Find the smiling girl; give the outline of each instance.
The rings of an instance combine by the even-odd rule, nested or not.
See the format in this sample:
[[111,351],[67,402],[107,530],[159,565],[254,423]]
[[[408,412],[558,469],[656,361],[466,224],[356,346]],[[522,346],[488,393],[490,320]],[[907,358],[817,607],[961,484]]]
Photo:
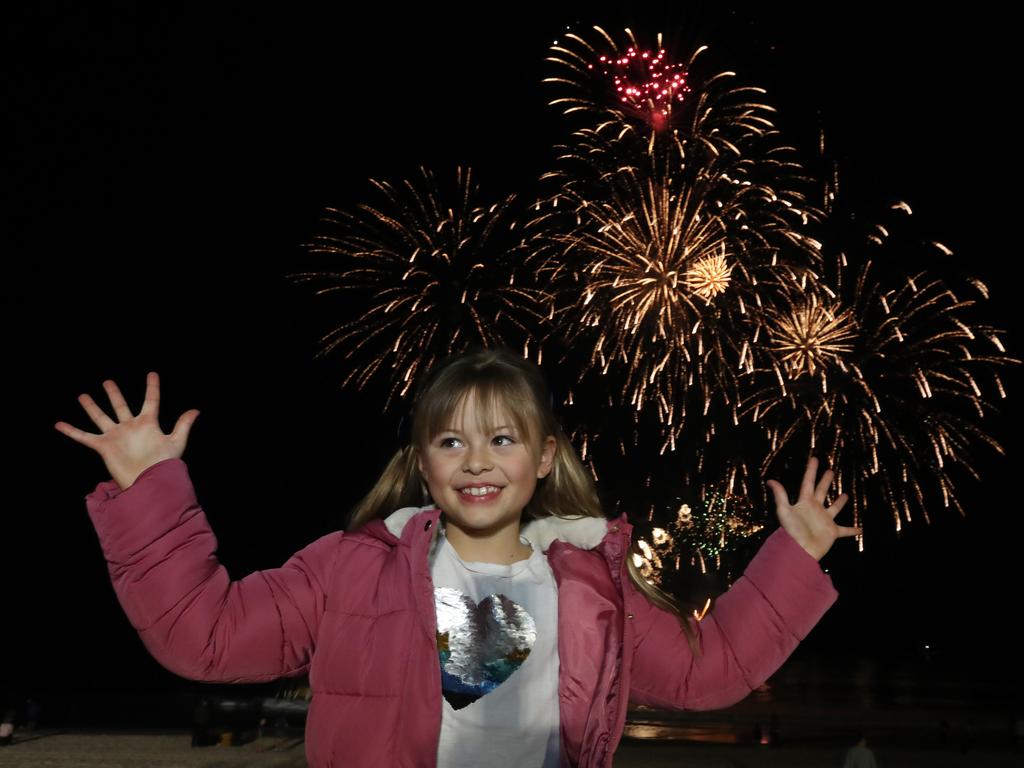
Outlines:
[[142,411],[133,416],[114,382],[103,382],[117,420],[109,418],[87,394],[78,398],[100,433],[87,433],[60,421],[57,430],[100,453],[112,477],[86,498],[120,603],[152,655],[174,673],[198,680],[250,682],[309,673],[313,694],[307,722],[307,759],[312,766],[609,766],[622,733],[628,702],[671,708],[708,709],[734,704],[774,673],[837,597],[817,562],[838,538],[859,533],[833,522],[848,497],[825,506],[831,471],[816,482],[817,461],[810,460],[795,504],[776,481],[769,481],[781,527],[766,541],[743,575],[699,623],[640,577],[632,562],[632,528],[625,516],[605,520],[591,479],[554,417],[543,376],[535,365],[506,350],[489,350],[459,357],[442,366],[421,385],[413,410],[411,436],[355,511],[349,531],[328,533],[282,565],[233,582],[215,556],[216,544],[181,458],[197,410],[185,412],[167,436],[158,425],[159,378],[150,372]]

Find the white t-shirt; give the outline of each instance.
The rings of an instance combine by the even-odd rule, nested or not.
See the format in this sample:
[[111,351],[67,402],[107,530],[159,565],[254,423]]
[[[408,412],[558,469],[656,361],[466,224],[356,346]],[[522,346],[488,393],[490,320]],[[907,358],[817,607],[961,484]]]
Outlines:
[[535,546],[530,558],[508,565],[464,562],[440,531],[441,539],[431,566],[438,626],[438,644],[442,681],[442,720],[437,764],[440,768],[559,767],[560,761],[557,631],[557,588],[546,558]]

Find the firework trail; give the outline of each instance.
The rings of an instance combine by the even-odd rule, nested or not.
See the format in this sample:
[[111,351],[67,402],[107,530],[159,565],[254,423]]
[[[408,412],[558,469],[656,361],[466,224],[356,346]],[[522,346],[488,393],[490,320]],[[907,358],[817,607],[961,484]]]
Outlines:
[[[890,227],[878,226],[869,233],[861,266],[855,268],[842,250],[830,262],[826,277],[790,307],[772,312],[767,345],[773,362],[748,377],[751,389],[742,410],[765,429],[771,447],[762,465],[762,474],[807,446],[836,472],[833,494],[850,493],[855,526],[863,526],[869,498],[891,519],[897,531],[919,515],[930,523],[929,505],[933,498],[964,513],[956,494],[954,466],[978,480],[971,458],[971,447],[982,443],[1002,454],[1002,446],[982,429],[979,422],[995,408],[984,398],[986,389],[1006,397],[998,369],[1021,362],[1006,355],[998,330],[974,320],[978,303],[987,298],[987,289],[979,280],[969,280],[954,292],[947,282],[922,270],[886,279],[884,269],[906,265],[912,254],[903,253],[890,235]],[[893,206],[893,216],[909,215],[909,206]],[[933,254],[951,255],[943,246],[928,243]]]
[[339,349],[350,368],[342,384],[362,388],[377,377],[390,385],[387,403],[406,395],[417,376],[445,357],[473,346],[507,345],[529,352],[534,326],[550,313],[548,293],[525,283],[529,276],[517,273],[526,256],[511,195],[495,203],[482,202],[470,170],[461,167],[456,170],[454,190],[442,191],[430,172],[421,167],[421,178],[396,184],[371,180],[383,199],[380,205],[361,204],[355,214],[328,208],[322,220],[325,229],[307,247],[311,253],[331,258],[330,269],[288,275],[296,282],[326,282],[315,295],[339,293],[344,299],[344,316],[350,318],[321,338],[319,357]]

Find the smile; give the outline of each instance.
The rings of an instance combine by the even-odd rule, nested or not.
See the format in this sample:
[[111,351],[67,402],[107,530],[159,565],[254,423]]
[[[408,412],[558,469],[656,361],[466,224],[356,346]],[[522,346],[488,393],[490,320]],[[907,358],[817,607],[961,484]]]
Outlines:
[[475,487],[468,487],[460,489],[459,493],[464,497],[468,497],[474,501],[484,501],[489,500],[497,496],[500,492],[502,488],[495,486],[477,486]]

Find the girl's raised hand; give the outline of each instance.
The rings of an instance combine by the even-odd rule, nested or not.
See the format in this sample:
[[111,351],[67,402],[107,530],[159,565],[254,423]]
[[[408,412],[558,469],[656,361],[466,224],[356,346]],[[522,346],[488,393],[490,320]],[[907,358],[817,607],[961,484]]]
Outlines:
[[103,384],[116,417],[116,421],[109,418],[88,394],[79,395],[78,400],[95,425],[100,429],[101,434],[87,433],[64,422],[56,422],[55,429],[99,453],[111,476],[122,490],[127,489],[145,469],[167,458],[180,458],[184,451],[190,430],[200,412],[194,408],[180,416],[171,434],[166,436],[161,430],[158,422],[159,402],[159,378],[157,372],[149,372],[143,406],[138,415],[133,416],[114,380],[105,380]]
[[827,491],[835,474],[830,470],[826,471],[816,486],[818,459],[812,456],[808,461],[797,502],[791,505],[786,491],[778,481],[768,479],[767,484],[774,493],[777,515],[782,527],[811,555],[818,561],[826,554],[837,538],[860,535],[861,528],[839,526],[833,521],[850,497],[844,492],[828,507],[824,507]]

